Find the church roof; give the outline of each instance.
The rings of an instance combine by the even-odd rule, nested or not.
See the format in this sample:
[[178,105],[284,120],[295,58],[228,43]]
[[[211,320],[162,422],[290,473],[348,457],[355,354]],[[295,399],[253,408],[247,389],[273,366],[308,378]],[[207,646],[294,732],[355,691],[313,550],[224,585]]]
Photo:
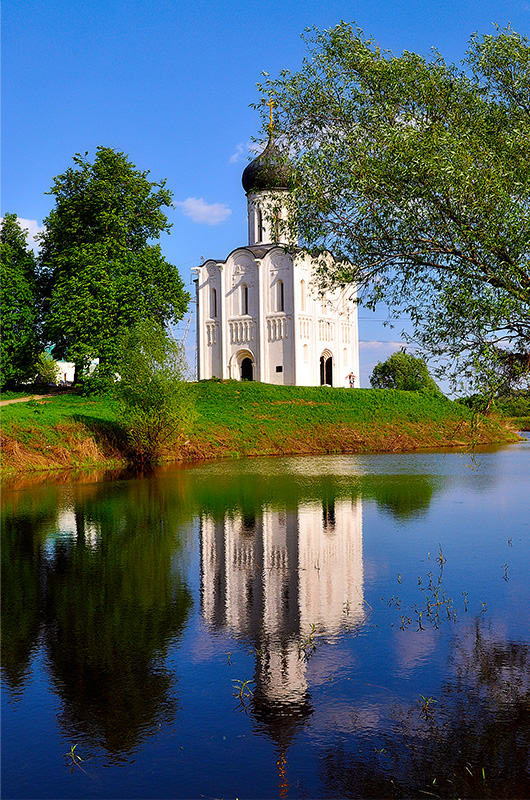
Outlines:
[[[270,250],[277,249],[285,250],[286,246],[282,244],[272,243],[271,244],[255,245],[243,245],[236,248],[230,252],[226,259],[208,259],[206,263],[213,261],[220,263],[226,263],[231,256],[235,253],[242,250],[248,251],[256,258],[261,260]],[[291,247],[287,249],[292,253],[294,248]]]
[[243,188],[247,194],[251,192],[278,189],[289,189],[292,185],[292,177],[291,172],[279,148],[270,139],[264,151],[246,166],[243,172],[242,179]]
[[264,257],[269,250],[276,248],[280,245],[276,244],[269,244],[267,245],[247,245],[244,249],[250,250],[255,257],[261,259]]

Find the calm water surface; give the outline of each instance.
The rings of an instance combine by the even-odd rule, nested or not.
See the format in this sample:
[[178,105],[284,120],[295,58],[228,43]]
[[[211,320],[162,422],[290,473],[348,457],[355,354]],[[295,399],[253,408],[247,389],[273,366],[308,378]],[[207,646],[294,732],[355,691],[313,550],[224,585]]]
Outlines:
[[530,440],[473,458],[455,453],[352,456],[240,461],[161,471],[150,477],[124,476],[3,490],[2,579],[2,798],[111,798],[530,797]]

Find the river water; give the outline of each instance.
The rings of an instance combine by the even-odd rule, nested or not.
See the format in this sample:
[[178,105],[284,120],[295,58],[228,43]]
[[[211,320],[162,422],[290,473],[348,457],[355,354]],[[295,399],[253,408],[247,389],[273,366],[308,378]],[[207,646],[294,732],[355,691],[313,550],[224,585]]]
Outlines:
[[504,448],[467,455],[453,452],[400,455],[355,455],[236,461],[161,470],[150,476],[126,475],[4,490],[2,549],[2,798],[107,798],[530,797],[530,440]]

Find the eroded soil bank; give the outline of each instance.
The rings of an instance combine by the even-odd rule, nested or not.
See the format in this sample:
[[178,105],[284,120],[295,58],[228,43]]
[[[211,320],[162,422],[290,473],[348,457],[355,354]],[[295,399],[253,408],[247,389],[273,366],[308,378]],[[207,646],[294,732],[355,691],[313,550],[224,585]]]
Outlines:
[[[437,395],[385,390],[349,390],[324,387],[289,387],[231,381],[206,381],[190,385],[195,411],[194,421],[174,448],[166,450],[162,460],[166,462],[281,455],[372,452],[401,452],[450,447],[474,448],[483,445],[502,444],[518,440],[517,434],[506,420],[495,415],[475,419],[464,406]],[[128,462],[123,424],[114,399],[63,395],[10,405],[2,408],[2,472],[5,477],[35,472],[120,467]]]

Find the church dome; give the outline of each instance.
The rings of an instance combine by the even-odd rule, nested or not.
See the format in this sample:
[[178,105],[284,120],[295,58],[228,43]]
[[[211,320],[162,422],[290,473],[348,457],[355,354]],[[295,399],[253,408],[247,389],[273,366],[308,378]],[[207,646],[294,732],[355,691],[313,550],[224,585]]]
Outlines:
[[281,153],[277,146],[270,139],[264,151],[247,165],[242,175],[242,184],[246,193],[279,189],[289,189],[292,185],[292,174]]

